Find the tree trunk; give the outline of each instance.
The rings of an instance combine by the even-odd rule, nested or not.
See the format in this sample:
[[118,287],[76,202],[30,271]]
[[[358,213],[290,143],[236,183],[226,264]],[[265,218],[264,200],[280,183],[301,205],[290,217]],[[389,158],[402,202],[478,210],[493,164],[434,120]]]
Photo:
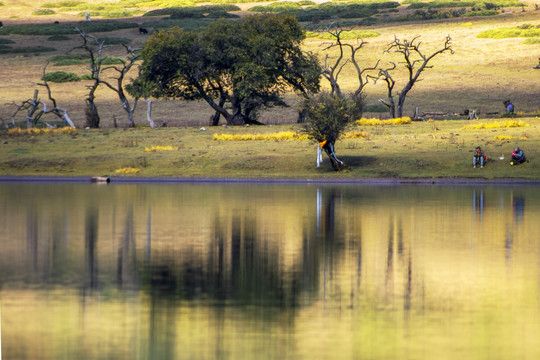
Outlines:
[[27,123],[27,128],[29,128],[33,127],[34,123],[34,113],[38,110],[39,104],[38,94],[38,90],[35,90],[33,99],[31,101],[30,107],[28,108],[27,117],[26,115]]
[[86,122],[85,127],[92,128],[99,128],[100,119],[97,108],[93,100],[87,99],[86,104],[85,112],[86,118]]
[[152,105],[152,100],[150,99],[146,99],[147,105],[147,119],[151,127],[151,128],[155,128],[156,126],[154,122],[151,117]]
[[347,166],[347,165],[336,157],[334,150],[334,142],[327,141],[327,142],[323,147],[329,158],[333,168],[336,172],[338,172],[348,167]]

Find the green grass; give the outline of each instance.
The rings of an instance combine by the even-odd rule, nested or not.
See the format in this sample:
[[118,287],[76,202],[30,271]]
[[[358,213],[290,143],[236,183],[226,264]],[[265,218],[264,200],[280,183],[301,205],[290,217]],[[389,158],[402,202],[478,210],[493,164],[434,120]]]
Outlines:
[[503,27],[487,30],[482,32],[477,35],[478,38],[503,39],[508,38],[523,38],[540,37],[540,28],[536,27],[529,27],[526,23],[525,27],[524,25],[513,27]]
[[[205,132],[197,128],[150,128],[80,130],[75,134],[54,134],[9,136],[6,131],[0,131],[0,141],[3,145],[3,156],[0,160],[0,175],[50,175],[71,176],[114,175],[115,169],[136,168],[139,172],[129,176],[230,177],[336,179],[367,178],[425,178],[429,179],[460,178],[505,179],[509,178],[538,179],[540,162],[540,118],[523,118],[530,126],[523,128],[476,129],[466,130],[462,128],[472,122],[463,120],[450,121],[416,122],[410,125],[353,127],[353,130],[363,130],[369,134],[369,139],[347,139],[336,142],[336,155],[351,167],[342,173],[334,173],[325,154],[321,168],[315,166],[316,145],[309,140],[265,141],[213,141],[214,134],[271,134],[286,131],[302,131],[298,125],[286,125],[267,127],[209,127]],[[481,146],[491,161],[482,169],[471,168],[473,152],[476,145]],[[512,168],[508,160],[514,146],[523,148],[531,162]],[[52,169],[43,165],[52,158],[66,165]],[[179,150],[149,152],[144,149],[154,147],[171,147]],[[495,140],[502,135],[513,140]],[[502,153],[506,161],[497,159]]]
[[540,39],[539,37],[535,37],[533,38],[529,38],[525,39],[524,44],[531,45],[536,45],[540,44]]

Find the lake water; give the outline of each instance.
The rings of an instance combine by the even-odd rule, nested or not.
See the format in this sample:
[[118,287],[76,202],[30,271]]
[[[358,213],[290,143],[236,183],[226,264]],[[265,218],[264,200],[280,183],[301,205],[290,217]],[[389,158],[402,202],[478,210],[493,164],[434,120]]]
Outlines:
[[418,186],[242,184],[146,184],[0,183],[0,298],[2,359],[475,359],[540,359],[540,186]]

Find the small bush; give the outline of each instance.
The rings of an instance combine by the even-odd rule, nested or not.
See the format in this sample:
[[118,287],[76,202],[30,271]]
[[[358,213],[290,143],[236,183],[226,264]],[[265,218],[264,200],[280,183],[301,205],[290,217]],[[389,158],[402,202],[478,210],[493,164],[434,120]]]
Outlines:
[[45,74],[42,78],[42,80],[46,80],[46,81],[59,83],[80,81],[81,80],[79,76],[73,73],[62,71],[55,71],[57,72],[53,72]]
[[11,40],[12,39],[0,38],[0,44],[15,44],[15,41]]
[[521,37],[525,38],[532,37],[540,37],[540,28],[535,27],[523,29],[518,26],[514,27],[505,27],[493,29],[488,30],[484,31],[477,35],[477,38],[488,38],[497,39],[514,38]]
[[467,126],[462,127],[462,129],[466,130],[470,129],[474,130],[479,129],[489,129],[508,128],[523,127],[530,126],[530,124],[524,122],[520,120],[521,121],[511,120],[506,120],[508,121],[496,122],[498,121],[486,123],[482,122],[475,124],[465,125]]
[[81,80],[91,80],[93,79],[92,74],[85,74],[81,76],[80,79]]
[[529,38],[525,39],[524,44],[531,45],[535,45],[540,44],[540,38],[536,37],[534,38]]
[[41,7],[46,8],[64,8],[75,7],[86,3],[82,2],[76,1],[61,1],[63,2],[51,3],[46,3],[41,5]]
[[485,10],[481,11],[474,11],[466,12],[463,16],[471,17],[480,16],[493,16],[498,14],[498,11],[494,10]]
[[405,125],[413,123],[409,117],[401,117],[403,118],[388,119],[384,120],[376,119],[364,119],[364,118],[356,121],[355,123],[356,125],[365,126],[375,126],[396,125]]
[[65,35],[54,35],[47,38],[47,41],[66,41],[71,40],[71,38]]
[[140,172],[140,168],[125,167],[125,168],[116,169],[115,172],[115,174],[122,175],[132,175],[136,174]]
[[41,15],[52,15],[56,13],[54,10],[48,9],[40,9],[38,10],[33,12],[32,15],[40,16]]
[[179,149],[179,147],[177,146],[155,146],[156,145],[150,147],[146,147],[144,151],[147,152],[168,151],[175,151]]
[[103,58],[101,63],[103,64],[101,65],[105,65],[122,64],[123,62],[123,60],[119,58],[108,56],[104,58]]
[[12,48],[8,47],[4,49],[0,49],[0,54],[5,53],[36,53],[56,51],[56,48],[37,46],[39,47],[28,47]]
[[77,65],[82,64],[88,61],[88,55],[84,54],[60,54],[62,55],[58,55],[48,58],[47,60],[53,64],[53,66],[62,66]]
[[21,35],[73,35],[76,27],[88,33],[107,32],[124,29],[135,28],[139,26],[137,23],[109,20],[111,21],[85,21],[74,23],[48,24],[26,25],[17,25],[0,28],[0,35],[16,34]]

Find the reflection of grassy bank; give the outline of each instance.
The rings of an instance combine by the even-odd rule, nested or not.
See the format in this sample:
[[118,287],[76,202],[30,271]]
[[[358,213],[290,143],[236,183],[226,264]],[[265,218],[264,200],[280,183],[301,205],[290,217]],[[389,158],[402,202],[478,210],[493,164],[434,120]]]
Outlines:
[[[356,126],[353,130],[366,132],[366,137],[342,139],[337,144],[337,154],[352,168],[340,174],[334,174],[326,157],[321,168],[316,168],[316,145],[308,140],[281,140],[270,135],[286,131],[301,131],[296,125],[287,125],[260,127],[215,127],[204,130],[197,128],[163,128],[155,130],[145,128],[127,129],[78,130],[76,134],[9,135],[3,131],[0,136],[3,157],[0,161],[0,175],[41,175],[86,176],[109,174],[113,175],[117,169],[128,168],[140,169],[135,176],[152,177],[164,176],[183,177],[251,177],[274,178],[481,178],[491,179],[510,178],[538,179],[538,153],[540,134],[538,118],[521,118],[522,122],[530,125],[523,127],[488,127],[489,123],[502,123],[496,120],[467,121],[463,120],[418,122],[396,126]],[[484,149],[490,161],[484,169],[472,169],[472,150],[479,145]],[[522,147],[531,162],[518,167],[509,167],[510,152],[516,146]],[[255,138],[264,140],[216,141],[216,135],[262,135]],[[174,151],[144,151],[154,147],[172,147]],[[475,129],[473,124],[484,124]],[[498,160],[502,154],[505,160]]]

